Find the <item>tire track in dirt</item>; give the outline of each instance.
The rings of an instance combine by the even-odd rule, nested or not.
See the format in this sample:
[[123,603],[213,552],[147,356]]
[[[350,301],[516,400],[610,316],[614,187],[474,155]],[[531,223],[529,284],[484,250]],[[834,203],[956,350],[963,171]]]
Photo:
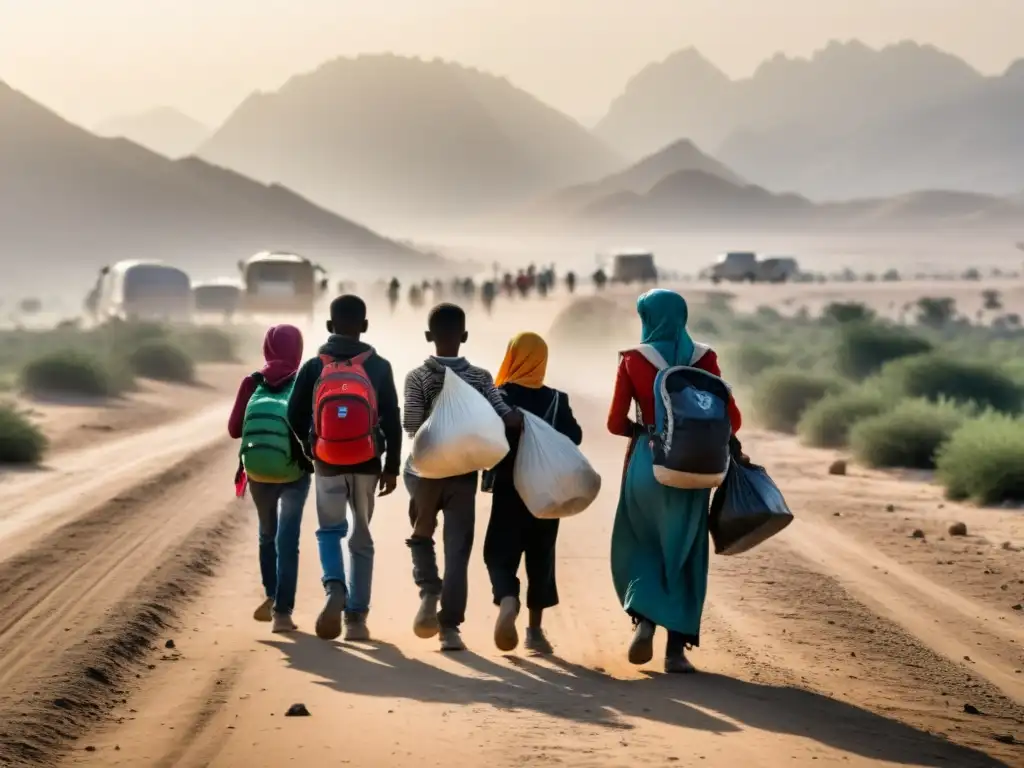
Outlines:
[[22,548],[27,542],[18,539],[26,536],[38,538],[83,509],[108,500],[112,495],[132,488],[142,479],[196,451],[226,440],[223,433],[223,415],[230,404],[219,403],[187,418],[121,439],[59,456],[57,466],[47,466],[27,474],[0,477],[0,488],[4,495],[4,504],[0,512],[0,555]]
[[125,700],[131,674],[140,674],[160,632],[171,626],[180,605],[195,596],[221,555],[220,551],[245,516],[238,514],[238,503],[231,498],[229,479],[237,458],[223,439],[220,444],[189,453],[177,463],[62,526],[23,552],[0,563],[0,616],[8,617],[0,628],[0,656],[4,661],[0,677],[0,765],[49,765],[69,742],[106,717],[110,707]]
[[873,608],[875,612],[892,620],[932,649],[952,661],[967,660],[975,666],[975,671],[1020,704],[1024,704],[1024,675],[1013,672],[1024,664],[1024,628],[1018,618],[977,603],[933,582],[878,552],[868,549],[827,525],[813,520],[802,520],[785,539],[785,543],[814,565],[815,569],[835,579]]
[[[883,716],[907,723],[923,732],[936,734],[977,752],[956,751],[956,747],[938,742],[914,744],[892,733],[887,749],[899,738],[906,743],[907,755],[918,753],[920,764],[938,765],[955,756],[953,764],[968,766],[1015,765],[1024,758],[1024,746],[1002,743],[996,737],[1019,736],[1024,720],[1024,707],[1014,701],[972,666],[950,660],[896,622],[875,612],[873,606],[845,589],[841,583],[798,558],[782,541],[765,545],[759,554],[750,553],[743,560],[722,558],[716,569],[716,580],[709,607],[711,626],[725,629],[726,644],[753,678],[774,684],[797,685],[850,702]],[[964,705],[971,705],[984,714],[966,715]]]

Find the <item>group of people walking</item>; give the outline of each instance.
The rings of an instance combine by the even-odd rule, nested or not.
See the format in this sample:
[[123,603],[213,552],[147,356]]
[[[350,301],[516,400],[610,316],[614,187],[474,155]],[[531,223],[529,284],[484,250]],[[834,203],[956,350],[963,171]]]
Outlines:
[[[494,644],[505,653],[518,647],[522,591],[517,572],[525,556],[527,625],[524,646],[537,654],[554,653],[542,624],[544,611],[559,604],[555,560],[559,521],[536,519],[522,502],[512,477],[524,411],[543,419],[578,446],[584,437],[565,393],[545,386],[548,347],[538,334],[522,333],[510,340],[496,377],[462,357],[459,350],[468,337],[465,312],[455,304],[441,303],[429,312],[426,335],[435,352],[405,377],[401,408],[391,364],[362,339],[369,327],[365,302],[349,294],[332,301],[327,341],[303,364],[301,331],[287,324],[270,328],[264,341],[265,366],[242,381],[229,422],[229,434],[241,440],[238,488],[248,487],[259,519],[259,560],[265,596],[253,618],[272,623],[273,632],[292,632],[302,511],[312,486],[318,521],[317,540],[326,600],[316,620],[315,631],[320,638],[368,641],[374,557],[371,523],[376,499],[395,492],[401,475],[408,493],[412,575],[421,595],[412,630],[420,638],[439,637],[441,651],[461,651],[468,592],[468,569],[474,541],[478,488],[493,496],[483,551],[497,611]],[[656,627],[667,629],[666,672],[693,672],[685,649],[698,645],[708,570],[708,490],[673,489],[656,483],[648,434],[653,423],[655,366],[639,351],[626,351],[621,357],[607,428],[629,440],[612,540],[612,575],[619,599],[636,626],[627,657],[636,665],[651,661]],[[493,470],[440,479],[420,477],[413,462],[400,463],[403,435],[414,436],[432,412],[448,369],[486,398],[505,424],[510,451]],[[643,328],[642,344],[656,349],[669,364],[691,365],[719,375],[715,352],[693,342],[686,330],[687,302],[676,293],[657,289],[641,296],[637,305]],[[444,573],[439,573],[434,539],[439,517],[443,517]],[[729,401],[733,432],[740,428],[740,413]],[[346,571],[342,542],[347,541],[350,563]]]

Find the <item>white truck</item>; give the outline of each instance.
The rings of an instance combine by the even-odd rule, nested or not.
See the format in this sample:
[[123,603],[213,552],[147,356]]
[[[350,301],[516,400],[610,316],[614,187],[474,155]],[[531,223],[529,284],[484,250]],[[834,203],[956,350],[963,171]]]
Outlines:
[[768,283],[784,283],[798,278],[800,274],[798,263],[794,258],[777,256],[760,259],[756,252],[748,251],[731,251],[720,255],[715,264],[702,271],[700,275],[701,279],[707,279],[716,284],[723,281],[731,282]]

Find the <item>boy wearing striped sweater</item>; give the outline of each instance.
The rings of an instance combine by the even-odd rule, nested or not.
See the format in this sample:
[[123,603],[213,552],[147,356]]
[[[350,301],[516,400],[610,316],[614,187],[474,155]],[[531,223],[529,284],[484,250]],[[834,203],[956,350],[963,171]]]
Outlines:
[[[414,621],[414,633],[422,639],[440,634],[441,651],[458,651],[466,649],[458,629],[464,620],[468,594],[468,565],[474,537],[478,472],[442,479],[430,479],[417,476],[414,467],[407,462],[404,472],[404,480],[410,496],[409,513],[413,531],[407,543],[412,553],[414,580],[420,590],[421,604]],[[410,436],[414,435],[429,415],[443,386],[445,369],[450,369],[488,399],[510,429],[522,427],[522,415],[505,404],[489,372],[471,364],[458,353],[467,338],[465,312],[454,304],[440,304],[430,312],[426,340],[435,345],[435,354],[407,375],[405,382],[403,428]],[[439,575],[433,539],[439,511],[444,517],[443,537],[445,569],[443,580]]]

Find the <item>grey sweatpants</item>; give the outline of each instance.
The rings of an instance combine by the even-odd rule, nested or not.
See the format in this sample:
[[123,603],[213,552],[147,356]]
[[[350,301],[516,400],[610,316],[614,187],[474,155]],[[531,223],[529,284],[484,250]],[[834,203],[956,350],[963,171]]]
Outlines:
[[[468,595],[468,567],[475,533],[475,503],[477,487],[477,473],[447,479],[424,479],[406,472],[404,479],[410,498],[409,512],[413,533],[407,542],[412,554],[414,580],[422,595],[432,594],[440,596],[439,624],[443,627],[457,628],[464,622]],[[443,580],[439,575],[433,538],[439,513],[443,514],[443,539],[445,566]]]
[[[379,476],[354,474],[334,476],[323,476],[318,473],[315,477],[315,495],[319,528],[316,533],[324,585],[329,588],[332,582],[344,585],[347,592],[346,611],[355,614],[362,614],[369,611],[374,558],[374,544],[370,530]],[[347,581],[341,542],[347,537],[350,558],[349,573]],[[349,507],[352,512],[351,532],[349,526]]]

